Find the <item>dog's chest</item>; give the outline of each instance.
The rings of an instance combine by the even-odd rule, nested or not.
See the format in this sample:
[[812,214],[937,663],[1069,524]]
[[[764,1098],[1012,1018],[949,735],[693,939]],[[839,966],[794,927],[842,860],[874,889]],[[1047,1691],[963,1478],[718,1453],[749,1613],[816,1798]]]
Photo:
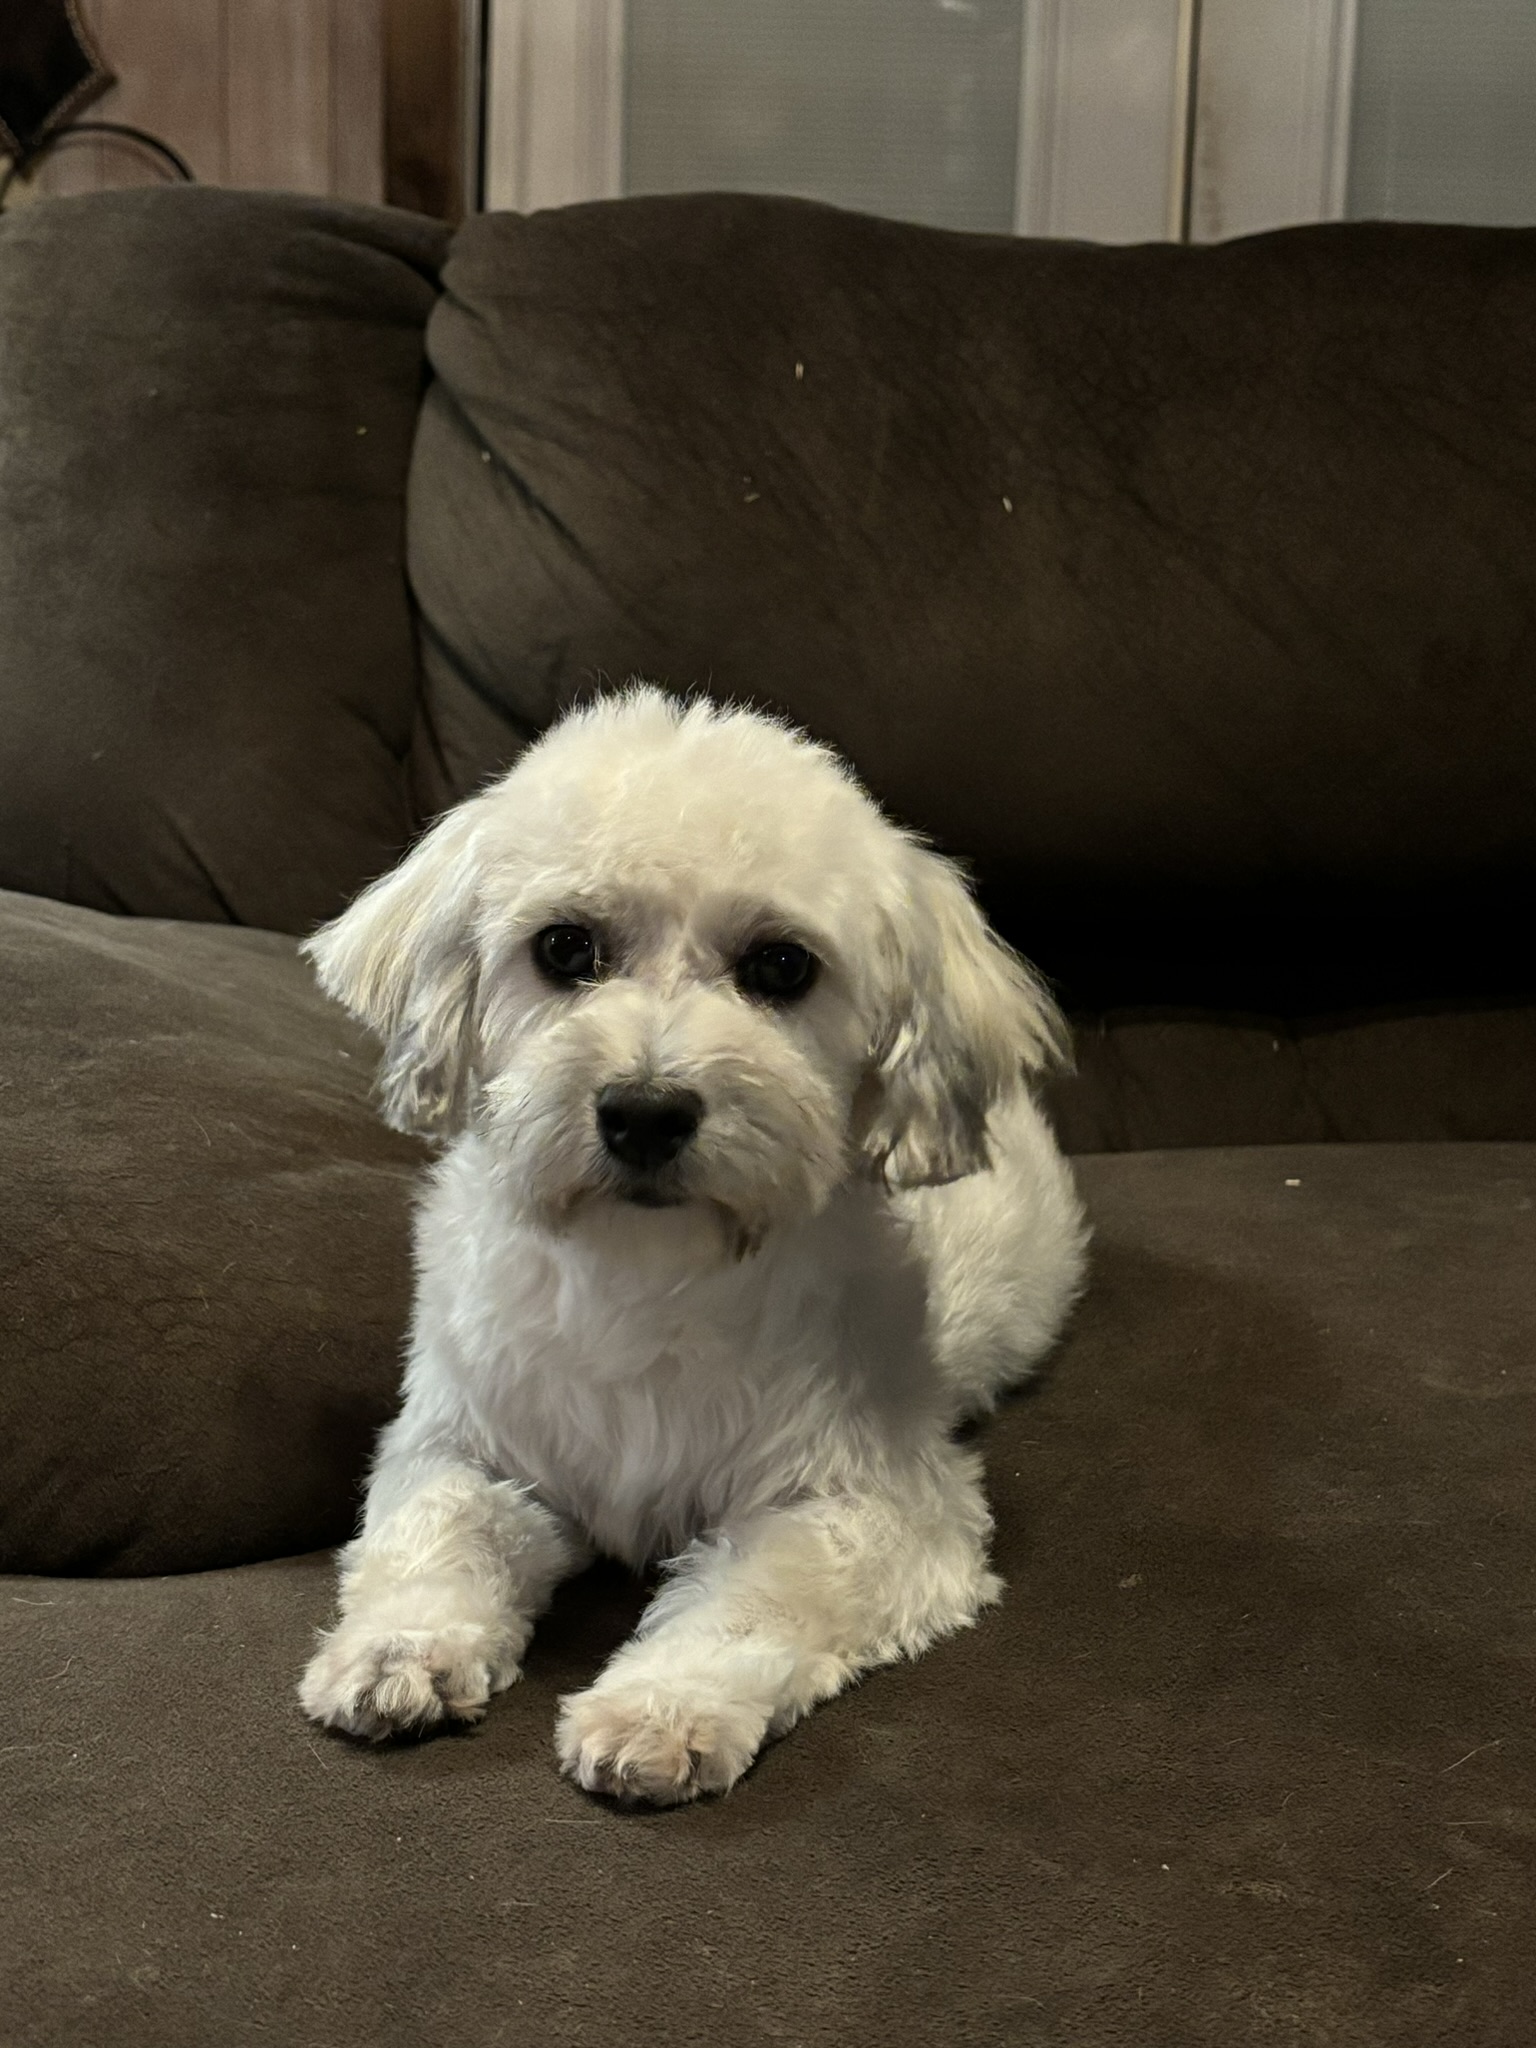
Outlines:
[[680,1548],[693,1534],[791,1494],[803,1484],[842,1402],[829,1336],[754,1327],[708,1300],[614,1299],[611,1288],[594,1286],[588,1295],[567,1285],[542,1314],[502,1326],[475,1402],[501,1465],[535,1483],[544,1499],[579,1522],[601,1547],[634,1562]]
[[[898,1272],[882,1271],[878,1317],[854,1310],[846,1257],[819,1260],[794,1243],[702,1273],[655,1259],[615,1259],[610,1243],[589,1257],[584,1246],[537,1247],[513,1240],[462,1270],[454,1311],[463,1394],[498,1465],[534,1484],[549,1504],[575,1519],[601,1548],[635,1563],[677,1550],[693,1536],[828,1483],[881,1425],[883,1409],[905,1406],[910,1358],[921,1321],[921,1296]],[[837,1218],[823,1225],[823,1248],[840,1234]]]
[[816,1216],[772,1233],[754,1256],[733,1259],[711,1214],[603,1209],[559,1237],[522,1225],[500,1189],[487,1149],[467,1140],[441,1161],[419,1215],[417,1326],[408,1402],[475,1444],[507,1475],[524,1477],[604,1549],[633,1562],[674,1551],[700,1530],[719,1528],[814,1489],[845,1487],[862,1459],[884,1460],[932,1428],[936,1379],[924,1336],[924,1280],[905,1233],[873,1188],[847,1186]]
[[[529,1371],[506,1390],[501,1406],[501,1445],[506,1462],[534,1482],[545,1499],[577,1520],[601,1547],[634,1563],[680,1548],[692,1535],[772,1497],[799,1454],[772,1424],[764,1431],[759,1405],[685,1355],[663,1354],[646,1371],[611,1379],[564,1379]],[[785,1459],[777,1471],[762,1455],[762,1444],[776,1436]]]

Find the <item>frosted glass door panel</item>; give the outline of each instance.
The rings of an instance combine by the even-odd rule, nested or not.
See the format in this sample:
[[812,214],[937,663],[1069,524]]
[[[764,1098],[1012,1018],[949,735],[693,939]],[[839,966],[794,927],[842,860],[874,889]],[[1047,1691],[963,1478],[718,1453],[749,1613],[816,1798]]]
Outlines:
[[624,189],[631,194],[712,189],[798,194],[869,212],[956,228],[1009,232],[1014,224],[1022,53],[1020,0],[629,0],[626,19]]
[[1536,223],[1536,0],[1358,0],[1347,206],[1349,216],[1519,225]]

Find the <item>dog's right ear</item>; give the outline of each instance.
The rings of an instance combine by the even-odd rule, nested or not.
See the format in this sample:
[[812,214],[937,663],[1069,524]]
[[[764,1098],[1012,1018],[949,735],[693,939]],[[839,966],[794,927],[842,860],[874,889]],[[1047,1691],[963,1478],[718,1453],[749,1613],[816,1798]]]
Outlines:
[[1026,1085],[1026,1078],[1064,1057],[1069,1041],[1066,1026],[1042,981],[990,928],[955,865],[919,844],[908,843],[899,868],[900,910],[884,918],[885,1012],[872,1052],[870,1113],[861,1134],[861,1151],[891,1189],[941,1185],[988,1167],[988,1121],[995,1107]]
[[369,886],[342,915],[320,929],[300,948],[315,966],[322,987],[386,1043],[377,1083],[384,1121],[403,1133],[446,1134],[462,1122],[473,1069],[474,1006],[480,964],[473,926],[478,894],[478,841],[484,815],[479,799],[458,807],[435,824],[397,868]]

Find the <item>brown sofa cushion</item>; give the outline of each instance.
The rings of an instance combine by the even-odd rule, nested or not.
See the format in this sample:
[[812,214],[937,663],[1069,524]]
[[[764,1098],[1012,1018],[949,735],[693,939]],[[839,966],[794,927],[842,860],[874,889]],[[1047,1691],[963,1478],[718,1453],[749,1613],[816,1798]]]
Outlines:
[[1536,1006],[1512,1006],[1300,1020],[1124,1013],[1075,1020],[1075,1071],[1052,1078],[1047,1093],[1056,1128],[1067,1150],[1081,1153],[1210,1145],[1433,1140],[1536,1140]]
[[633,673],[772,701],[841,745],[893,809],[977,861],[1003,925],[1081,1008],[1158,1004],[1299,1015],[1390,1003],[1532,994],[1535,971],[1513,923],[1536,876],[1536,508],[1536,231],[1353,225],[1296,230],[1213,247],[1120,249],[947,234],[781,199],[696,195],[473,219],[456,238],[428,335],[435,372],[412,470],[410,563],[427,630],[431,707],[464,787],[509,746],[486,702],[524,733],[599,679]]
[[162,187],[48,202],[0,218],[0,885],[107,909],[304,931],[390,863],[412,828],[403,771],[416,705],[416,659],[402,571],[405,474],[423,377],[422,336],[447,231],[410,215],[280,195]]
[[192,1570],[306,1549],[350,1534],[371,1437],[393,1406],[409,1295],[408,1208],[417,1149],[380,1126],[369,1103],[373,1052],[319,994],[287,938],[225,927],[119,919],[23,896],[0,895],[0,956],[6,961],[0,1051],[0,1567],[21,1571],[138,1573]]
[[1097,1278],[1047,1384],[979,1430],[1008,1596],[975,1630],[819,1709],[723,1801],[661,1815],[613,1813],[556,1778],[550,1738],[557,1696],[588,1681],[637,1611],[628,1581],[606,1570],[572,1586],[536,1636],[525,1675],[471,1736],[377,1751],[321,1738],[301,1720],[291,1689],[334,1588],[324,1559],[160,1583],[0,1584],[7,1846],[0,1872],[0,2000],[15,2040],[81,2048],[205,2048],[208,2043],[370,2044],[411,2040],[643,2048],[1415,2048],[1515,2048],[1536,2038],[1536,1917],[1532,1434],[1536,1427],[1536,1148],[1328,1147],[1092,1159],[1081,1172],[1097,1234]]

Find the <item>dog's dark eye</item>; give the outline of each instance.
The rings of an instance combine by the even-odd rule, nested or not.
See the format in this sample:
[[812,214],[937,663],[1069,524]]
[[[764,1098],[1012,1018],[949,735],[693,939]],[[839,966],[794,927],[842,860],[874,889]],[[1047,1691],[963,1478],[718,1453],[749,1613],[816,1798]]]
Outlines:
[[548,976],[561,981],[576,982],[594,979],[598,965],[598,949],[595,935],[589,929],[573,924],[556,924],[541,930],[531,944],[536,963]]
[[813,984],[818,970],[818,961],[805,947],[790,941],[772,941],[754,948],[742,956],[736,965],[735,976],[738,987],[747,995],[778,1003],[792,1002],[805,995]]

